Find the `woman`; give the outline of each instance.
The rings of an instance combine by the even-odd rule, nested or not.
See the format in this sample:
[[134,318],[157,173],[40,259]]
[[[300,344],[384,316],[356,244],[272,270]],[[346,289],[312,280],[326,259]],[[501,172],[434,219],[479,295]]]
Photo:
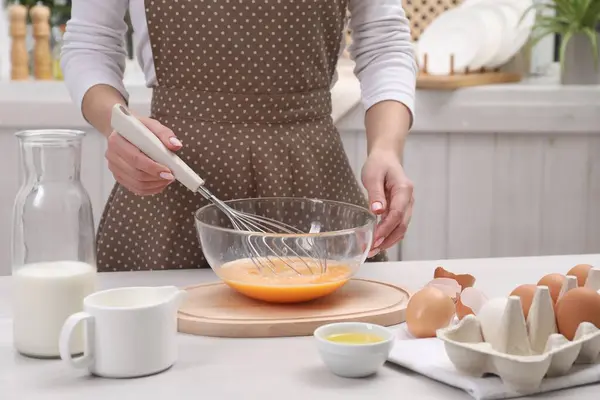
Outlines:
[[[149,86],[153,88],[151,118],[138,117],[168,147],[206,179],[209,189],[222,199],[279,196],[331,199],[367,206],[381,217],[369,257],[383,260],[385,250],[403,238],[412,210],[412,184],[405,174],[399,159],[412,121],[416,69],[411,46],[408,22],[399,0],[145,0],[74,0],[64,40],[62,66],[70,92],[88,122],[108,138],[106,157],[116,182],[101,219],[98,235],[98,270],[132,270],[206,267],[206,263],[197,244],[192,212],[205,204],[205,200],[176,182],[168,169],[150,160],[110,127],[110,110],[115,103],[126,104],[128,97],[122,81],[126,55],[123,40],[127,27],[123,19],[129,7],[137,45],[137,54]],[[344,35],[346,9],[350,10],[353,39],[351,50],[362,87],[369,155],[362,171],[362,180],[368,193],[368,204],[349,166],[338,132],[332,124],[330,89],[335,80],[335,69]]]

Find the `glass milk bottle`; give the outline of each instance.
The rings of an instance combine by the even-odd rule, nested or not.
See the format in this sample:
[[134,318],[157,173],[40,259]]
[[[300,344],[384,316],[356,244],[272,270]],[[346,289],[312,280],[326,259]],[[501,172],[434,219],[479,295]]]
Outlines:
[[[13,297],[14,301],[13,318],[14,347],[22,354],[38,358],[59,358],[58,342],[60,330],[67,317],[82,310],[84,297],[95,291],[96,265],[95,260],[95,237],[92,211],[90,199],[80,180],[81,148],[84,132],[64,130],[31,130],[17,133],[20,150],[20,178],[22,183],[16,198],[13,211],[12,266]],[[83,353],[83,328],[79,327],[71,346],[73,354]]]

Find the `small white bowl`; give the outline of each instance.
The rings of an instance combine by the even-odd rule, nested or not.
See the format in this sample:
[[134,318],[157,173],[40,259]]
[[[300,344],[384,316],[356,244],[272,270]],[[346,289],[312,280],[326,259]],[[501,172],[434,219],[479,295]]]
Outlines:
[[[352,322],[343,322],[324,325],[316,329],[314,333],[317,343],[317,347],[321,357],[328,368],[336,375],[348,378],[359,378],[374,375],[386,361],[392,348],[394,336],[390,330],[382,326],[368,323]],[[370,333],[381,337],[384,341],[368,344],[347,344],[334,342],[327,340],[327,336],[344,333]]]

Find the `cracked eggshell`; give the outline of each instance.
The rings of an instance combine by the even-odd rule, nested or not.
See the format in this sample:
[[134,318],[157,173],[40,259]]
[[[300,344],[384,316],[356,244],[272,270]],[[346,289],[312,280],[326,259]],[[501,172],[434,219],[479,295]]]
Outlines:
[[473,287],[468,287],[462,291],[460,295],[456,304],[456,314],[459,320],[463,319],[467,315],[474,314],[478,313],[481,308],[488,300],[486,296],[479,290]]
[[469,274],[455,274],[447,270],[440,266],[438,266],[434,272],[434,278],[448,278],[453,279],[460,285],[461,291],[466,288],[474,286],[476,280],[474,276]]
[[450,297],[454,300],[457,298],[461,291],[460,284],[456,280],[449,278],[435,278],[426,285],[427,286],[435,287],[440,290]]

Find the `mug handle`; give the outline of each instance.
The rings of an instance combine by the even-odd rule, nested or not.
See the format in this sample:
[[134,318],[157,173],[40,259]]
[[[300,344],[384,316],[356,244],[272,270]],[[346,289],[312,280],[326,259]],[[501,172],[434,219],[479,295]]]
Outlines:
[[[59,352],[62,359],[75,368],[85,368],[89,366],[93,360],[93,356],[91,350],[93,334],[92,336],[94,317],[86,312],[79,312],[68,317],[62,327],[59,339]],[[86,335],[84,345],[84,352],[83,356],[75,358],[72,357],[70,349],[70,342],[74,328],[81,322],[86,322]]]

